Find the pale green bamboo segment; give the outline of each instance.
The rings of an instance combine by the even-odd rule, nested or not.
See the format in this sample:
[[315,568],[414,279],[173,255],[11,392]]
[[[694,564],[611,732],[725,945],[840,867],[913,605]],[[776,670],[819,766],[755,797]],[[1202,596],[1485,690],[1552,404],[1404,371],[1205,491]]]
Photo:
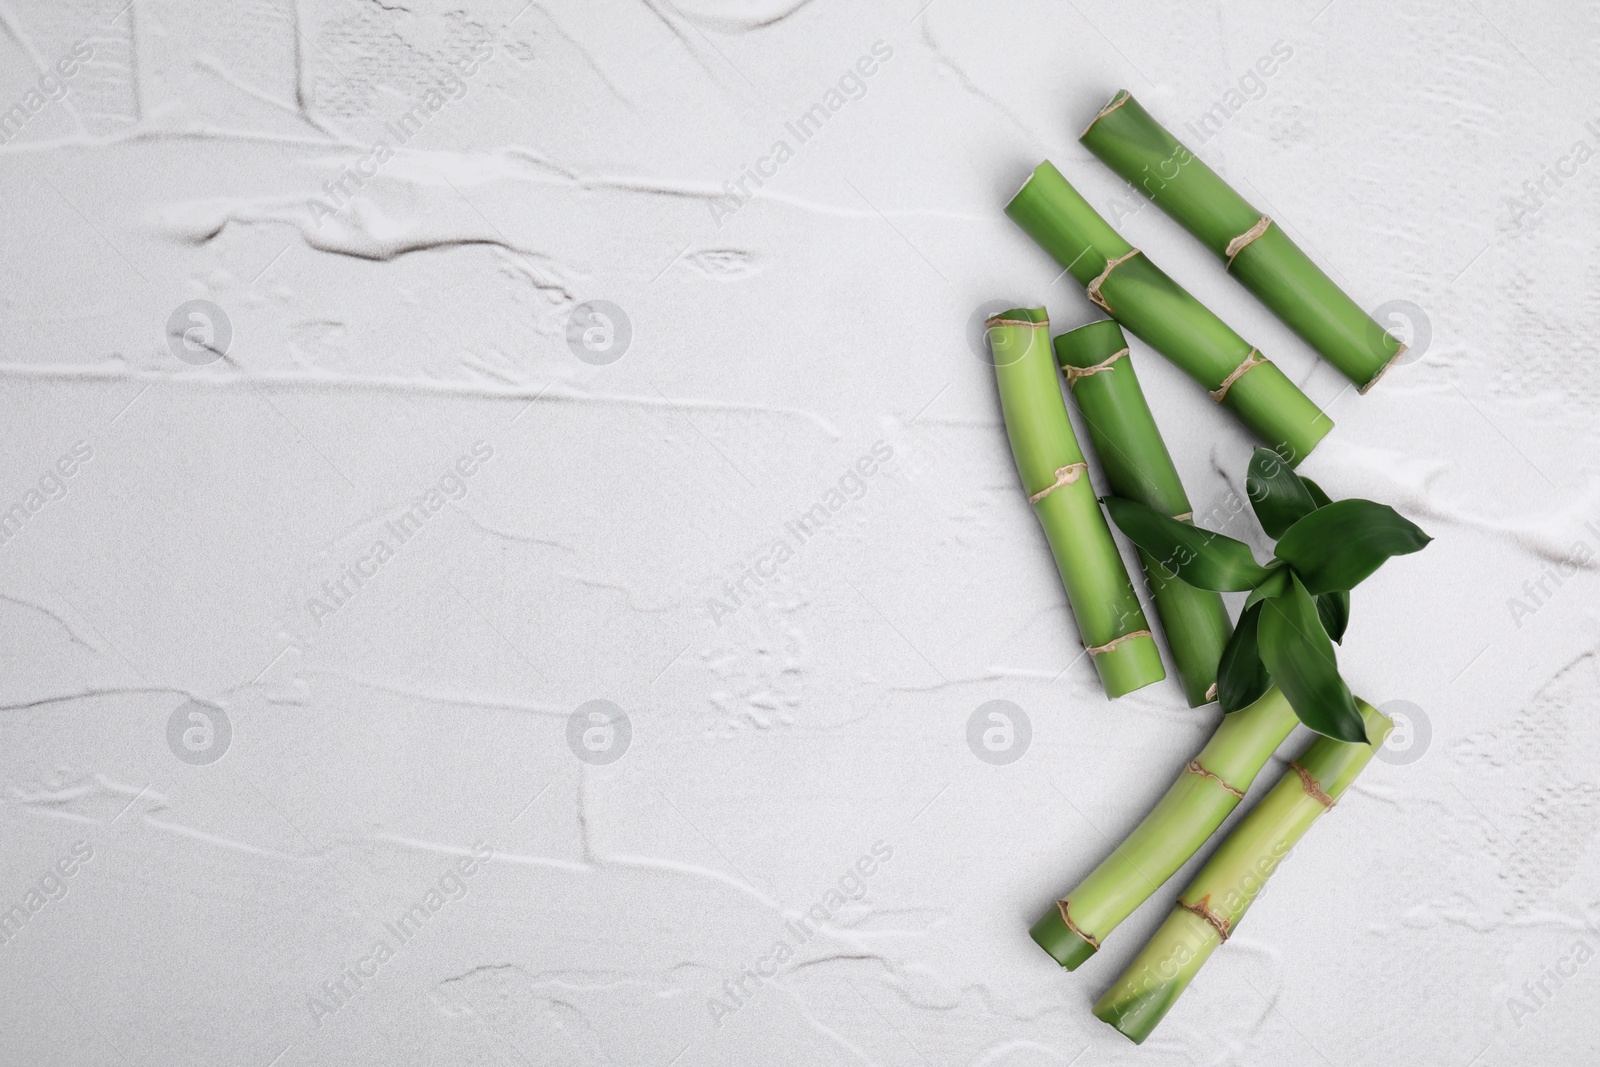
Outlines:
[[1125,89],[1114,96],[1079,139],[1092,152],[1214,252],[1241,283],[1323,357],[1366,392],[1405,348],[1379,325],[1295,244],[1278,223],[1261,213],[1159,123]]
[[[1192,508],[1136,376],[1125,334],[1114,320],[1106,319],[1061,334],[1054,340],[1055,351],[1089,434],[1112,494],[1146,504],[1157,510],[1187,522]],[[1233,629],[1220,594],[1190,586],[1177,577],[1169,562],[1139,551],[1147,583],[1172,660],[1190,706],[1199,707],[1215,698],[1219,660]]]
[[1095,1006],[1094,1013],[1136,1043],[1141,1043],[1156,1027],[1210,956],[1234,931],[1271,874],[1312,825],[1336,801],[1363,770],[1392,727],[1392,722],[1370,705],[1358,699],[1370,742],[1351,744],[1320,736],[1262,800],[1240,821],[1184,891],[1165,923]]
[[1263,766],[1298,723],[1291,706],[1275,686],[1252,705],[1224,717],[1209,741],[1135,830],[1081,882],[1061,898],[1031,927],[1031,937],[1070,971],[1089,958],[1109,934],[1196,853],[1235,808]]
[[1045,532],[1081,636],[1108,696],[1115,697],[1164,679],[1165,673],[1153,636],[1088,477],[1087,465],[1068,418],[1050,342],[1047,316],[1042,308],[1011,310],[989,320],[988,333],[1008,437],[1024,489]]
[[1049,161],[1040,164],[1007,206],[1005,211],[1084,286],[1089,296],[1115,319],[1205,387],[1214,400],[1234,414],[1252,433],[1294,465],[1304,458],[1334,425],[1277,367],[1119,235],[1094,210]]

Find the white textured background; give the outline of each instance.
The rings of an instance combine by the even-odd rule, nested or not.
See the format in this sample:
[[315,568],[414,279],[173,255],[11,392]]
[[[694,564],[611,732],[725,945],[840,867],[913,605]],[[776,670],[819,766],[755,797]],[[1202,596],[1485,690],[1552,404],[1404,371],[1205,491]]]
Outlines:
[[[1600,8],[1567,0],[1204,4],[794,0],[239,0],[6,0],[0,7],[0,108],[25,108],[0,151],[0,509],[23,508],[0,549],[0,906],[28,914],[0,953],[0,1058],[7,1064],[630,1064],[1579,1063],[1600,1057],[1598,948],[1596,561],[1600,540],[1598,213]],[[1186,709],[1173,680],[1109,705],[1081,651],[1043,540],[1016,485],[989,369],[968,344],[971,316],[989,300],[1048,304],[1058,327],[1088,320],[1092,307],[1000,212],[1028,168],[1047,155],[1161,265],[1270,354],[1339,424],[1304,468],[1332,492],[1393,502],[1439,538],[1360,588],[1342,665],[1358,693],[1420,707],[1432,739],[1373,767],[1287,863],[1248,920],[1142,1050],[1093,1019],[1088,1007],[1163,916],[1183,878],[1165,888],[1080,972],[1064,974],[1027,939],[1026,926],[1136,822],[1209,733],[1216,711]],[[1366,306],[1408,305],[1421,357],[1359,398],[1156,209],[1140,205],[1074,138],[1123,85],[1292,233]],[[1136,363],[1201,516],[1239,490],[1250,442],[1186,378],[1141,348]],[[309,208],[478,41],[489,56],[333,218]],[[312,1004],[477,843],[495,852],[345,1004]],[[728,589],[877,443],[890,457],[817,535],[732,602]],[[981,763],[965,743],[968,716],[988,700],[1012,700],[1031,718],[1032,746],[1010,766]],[[628,713],[631,746],[608,766],[581,763],[566,741],[570,714],[597,698]],[[615,363],[581,362],[565,336],[575,306],[596,299],[624,309],[632,340]],[[168,316],[196,298],[219,306],[232,330],[226,356],[201,367],[175,358]],[[829,924],[717,1022],[711,1001],[820,903]],[[224,758],[193,766],[168,747],[168,719],[191,699],[228,717]],[[785,129],[877,44],[893,53],[804,145]],[[716,198],[783,137],[794,153],[737,212]],[[382,539],[394,554],[331,612],[309,603]],[[876,842],[892,855],[842,907],[827,896]],[[441,507],[402,545],[386,529],[433,486]],[[1242,87],[1218,132],[1203,142],[1183,125]],[[71,78],[28,97],[79,41],[91,56]],[[1281,41],[1293,54],[1257,83],[1248,72]],[[58,885],[47,875],[75,846],[92,856]],[[451,470],[477,444],[492,455],[458,484]]]

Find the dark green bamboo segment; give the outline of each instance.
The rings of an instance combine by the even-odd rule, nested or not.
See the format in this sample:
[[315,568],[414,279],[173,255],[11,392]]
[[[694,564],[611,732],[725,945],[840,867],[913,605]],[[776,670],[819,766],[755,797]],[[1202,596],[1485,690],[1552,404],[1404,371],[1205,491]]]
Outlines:
[[1023,487],[1046,534],[1082,638],[1109,698],[1119,696],[1165,678],[1157,646],[1088,477],[1087,466],[1069,421],[1050,344],[1047,315],[1042,308],[1011,310],[989,320],[988,330],[1006,428]]
[[[1057,336],[1054,348],[1104,471],[1110,492],[1145,504],[1174,518],[1190,519],[1192,507],[1139,384],[1123,332],[1115,321],[1107,318]],[[1175,667],[1190,707],[1197,707],[1215,699],[1218,665],[1232,628],[1220,594],[1194,587],[1180,580],[1168,562],[1139,551],[1149,590]]]
[[1298,722],[1291,706],[1275,686],[1249,707],[1224,717],[1208,743],[1181,773],[1158,804],[1117,849],[1035,923],[1030,932],[1035,941],[1070,971],[1096,952],[1105,937],[1165,882],[1203,845],[1239,803],[1260,770]]
[[1301,461],[1334,425],[1279,369],[1137,250],[1128,245],[1062,176],[1049,161],[1040,164],[1006,208],[1008,214],[1083,285],[1093,301],[1198,382],[1254,434],[1293,465]]
[[1079,139],[1092,152],[1214,252],[1242,284],[1331,364],[1366,392],[1405,348],[1347,295],[1287,236],[1282,227],[1262,214],[1156,121],[1125,89],[1114,97]]
[[1212,952],[1231,935],[1270,875],[1311,826],[1338,799],[1382,745],[1393,723],[1370,705],[1358,700],[1371,742],[1350,744],[1320,736],[1228,836],[1181,895],[1166,921],[1120,977],[1095,1005],[1094,1014],[1137,1043],[1142,1043],[1178,999]]

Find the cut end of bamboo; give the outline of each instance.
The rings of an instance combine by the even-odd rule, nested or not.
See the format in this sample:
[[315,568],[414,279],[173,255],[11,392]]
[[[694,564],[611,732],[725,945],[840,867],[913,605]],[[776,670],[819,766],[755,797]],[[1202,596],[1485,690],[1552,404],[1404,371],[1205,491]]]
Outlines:
[[1066,970],[1073,971],[1097,952],[1097,946],[1074,928],[1067,914],[1067,902],[1061,901],[1055,905],[1030,928],[1030,937]]
[[1401,358],[1408,350],[1409,346],[1402,343],[1394,356],[1364,385],[1360,386],[1358,393],[1364,395],[1374,388],[1392,368],[1396,366]]
[[1119,89],[1109,102],[1103,107],[1080,135],[1080,139],[1087,136],[1097,122],[1133,98],[1127,89]]

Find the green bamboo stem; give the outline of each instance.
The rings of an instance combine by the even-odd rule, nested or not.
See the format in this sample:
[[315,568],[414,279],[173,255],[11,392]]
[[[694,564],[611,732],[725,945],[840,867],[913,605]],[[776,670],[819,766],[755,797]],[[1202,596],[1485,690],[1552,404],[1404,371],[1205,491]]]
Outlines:
[[1048,161],[1040,164],[1005,209],[1007,214],[1073,275],[1098,305],[1205,387],[1218,402],[1292,465],[1299,463],[1334,425],[1278,368],[1114,231]]
[[1155,120],[1125,89],[1110,101],[1079,139],[1085,146],[1221,258],[1231,274],[1314,349],[1366,393],[1405,349],[1325,274],[1273,221],[1256,209]]
[[1351,744],[1320,736],[1224,841],[1185,890],[1157,933],[1094,1007],[1095,1015],[1135,1042],[1140,1044],[1156,1027],[1213,952],[1233,932],[1275,868],[1315,822],[1344,792],[1384,741],[1393,723],[1369,704],[1357,700],[1371,741]]
[[[1054,347],[1113,494],[1135,500],[1173,517],[1187,520],[1192,518],[1192,507],[1136,377],[1125,336],[1115,321],[1107,318],[1057,336]],[[1219,593],[1196,588],[1180,580],[1170,565],[1140,550],[1143,569],[1165,638],[1189,705],[1194,708],[1215,699],[1219,660],[1233,628]]]
[[1088,477],[1087,465],[1070,426],[1050,345],[1048,320],[1043,308],[1011,310],[988,320],[988,338],[993,352],[1000,398],[1008,435],[1021,480],[1049,542],[1079,630],[1108,697],[1117,697],[1165,678],[1165,671],[1142,609]]
[[1168,879],[1204,844],[1242,799],[1262,767],[1298,723],[1295,712],[1275,686],[1251,706],[1226,716],[1196,758],[1189,763],[1156,806],[1112,854],[1051,908],[1030,930],[1032,938],[1065,968],[1072,971],[1093,955],[1106,937]]

